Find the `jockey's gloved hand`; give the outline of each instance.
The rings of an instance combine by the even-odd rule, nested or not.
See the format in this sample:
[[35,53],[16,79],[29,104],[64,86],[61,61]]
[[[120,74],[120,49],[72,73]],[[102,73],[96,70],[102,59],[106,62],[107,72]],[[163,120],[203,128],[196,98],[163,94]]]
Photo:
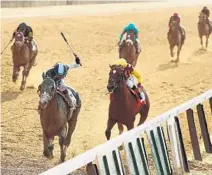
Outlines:
[[139,84],[137,86],[140,91],[143,91],[143,85],[142,87],[141,83],[137,83]]
[[81,62],[78,56],[75,54],[75,61],[77,64],[81,64]]

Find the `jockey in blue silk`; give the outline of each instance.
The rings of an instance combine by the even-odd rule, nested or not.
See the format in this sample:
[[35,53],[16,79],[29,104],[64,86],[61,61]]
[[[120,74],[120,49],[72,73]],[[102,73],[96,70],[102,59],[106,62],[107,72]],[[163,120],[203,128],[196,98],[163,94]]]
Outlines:
[[122,41],[121,43],[124,34],[129,32],[132,31],[133,31],[135,38],[134,37],[135,41],[136,52],[137,54],[140,53],[141,49],[140,42],[138,38],[138,35],[139,31],[135,24],[133,23],[128,23],[130,24],[126,25],[123,31],[120,36],[119,41],[119,54],[121,51],[122,45]]
[[[65,86],[64,78],[65,78],[67,74],[69,69],[71,69],[75,68],[80,67],[80,60],[78,56],[76,54],[75,57],[75,62],[71,64],[67,64],[59,63],[55,64],[53,67],[42,74],[43,79],[48,78],[50,78],[54,80],[56,84],[58,90],[59,89],[65,95],[66,99],[68,102],[68,104],[71,109],[74,108],[73,103],[73,97],[76,100],[72,93],[70,89],[74,90],[66,85]],[[38,109],[39,110],[40,110],[39,106]]]

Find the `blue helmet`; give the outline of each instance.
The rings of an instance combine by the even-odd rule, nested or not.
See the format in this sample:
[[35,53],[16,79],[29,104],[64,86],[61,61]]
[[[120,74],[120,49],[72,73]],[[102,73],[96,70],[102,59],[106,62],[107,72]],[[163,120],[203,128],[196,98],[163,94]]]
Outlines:
[[67,74],[67,70],[68,71],[66,66],[62,63],[57,63],[54,67],[54,72],[55,70],[56,75],[65,76]]
[[128,26],[130,28],[135,28],[135,24],[133,23],[129,23]]
[[18,28],[21,29],[25,29],[23,28],[27,27],[26,23],[22,22],[24,23],[19,24]]

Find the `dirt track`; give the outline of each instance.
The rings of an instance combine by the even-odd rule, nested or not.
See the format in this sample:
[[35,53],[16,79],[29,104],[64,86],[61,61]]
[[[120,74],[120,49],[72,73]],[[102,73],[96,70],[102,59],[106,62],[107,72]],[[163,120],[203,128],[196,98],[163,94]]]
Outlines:
[[[210,37],[209,49],[206,51],[200,50],[200,43],[197,32],[197,27],[198,13],[203,6],[161,8],[150,12],[139,10],[133,11],[132,9],[142,4],[125,4],[131,11],[119,13],[115,15],[108,15],[108,13],[97,14],[86,16],[82,14],[81,15],[53,17],[15,18],[2,19],[2,46],[4,46],[9,40],[15,27],[22,21],[29,23],[33,28],[35,32],[35,38],[39,47],[38,66],[33,68],[28,79],[27,85],[36,87],[33,89],[28,88],[22,93],[19,91],[20,81],[13,85],[11,80],[12,68],[10,48],[7,50],[2,58],[1,69],[2,87],[1,91],[2,99],[2,141],[1,168],[2,174],[36,174],[54,166],[58,162],[59,154],[59,146],[55,140],[55,158],[50,162],[42,156],[42,143],[41,128],[38,115],[34,108],[37,108],[38,97],[36,91],[37,86],[41,81],[41,73],[59,61],[66,63],[70,63],[73,59],[66,45],[59,34],[63,30],[74,49],[79,55],[82,60],[83,66],[82,68],[70,70],[65,82],[80,92],[83,104],[76,129],[74,133],[71,145],[68,150],[68,159],[81,153],[105,141],[104,131],[106,126],[109,98],[106,94],[105,96],[109,68],[109,64],[112,60],[117,59],[118,54],[116,44],[123,26],[130,21],[134,21],[140,30],[139,37],[144,49],[139,58],[137,67],[143,75],[144,85],[149,94],[151,102],[151,108],[149,120],[153,117],[204,92],[212,87],[212,41]],[[167,23],[170,15],[177,10],[182,16],[182,23],[186,28],[187,34],[187,38],[181,54],[181,63],[176,67],[168,63],[170,60],[168,43],[166,38],[167,28]],[[189,141],[186,134],[185,135],[187,149],[189,149]],[[113,137],[117,135],[116,127],[113,131]],[[202,169],[208,170],[209,167],[201,165]],[[187,127],[186,121],[182,120],[181,123]],[[208,7],[212,10],[212,4]],[[63,11],[62,7],[57,11]]]

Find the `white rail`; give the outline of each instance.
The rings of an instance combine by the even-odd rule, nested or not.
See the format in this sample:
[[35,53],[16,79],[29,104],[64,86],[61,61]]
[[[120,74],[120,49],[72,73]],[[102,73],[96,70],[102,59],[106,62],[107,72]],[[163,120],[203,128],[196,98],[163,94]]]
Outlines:
[[212,89],[203,94],[192,99],[168,111],[160,115],[140,126],[122,134],[122,135],[116,137],[94,148],[89,150],[82,154],[74,158],[56,166],[40,174],[41,175],[65,175],[74,171],[82,167],[95,160],[97,156],[98,155],[105,154],[106,151],[111,151],[123,144],[123,143],[132,139],[139,135],[146,130],[147,130],[151,129],[172,118],[199,104],[203,103],[206,100],[212,97]]

